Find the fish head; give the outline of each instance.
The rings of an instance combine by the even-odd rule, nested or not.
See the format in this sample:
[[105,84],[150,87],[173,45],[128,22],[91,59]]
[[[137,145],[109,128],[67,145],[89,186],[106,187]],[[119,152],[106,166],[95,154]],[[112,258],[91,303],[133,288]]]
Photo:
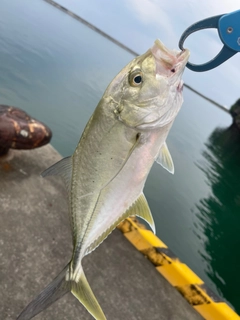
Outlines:
[[190,54],[188,50],[180,51],[167,49],[159,40],[156,40],[152,48],[142,55],[136,58],[127,65],[113,80],[105,92],[105,96],[110,96],[116,107],[114,112],[117,118],[128,126],[140,130],[147,130],[165,126],[173,121],[177,114],[182,104],[183,100],[182,91],[183,87],[182,74]]

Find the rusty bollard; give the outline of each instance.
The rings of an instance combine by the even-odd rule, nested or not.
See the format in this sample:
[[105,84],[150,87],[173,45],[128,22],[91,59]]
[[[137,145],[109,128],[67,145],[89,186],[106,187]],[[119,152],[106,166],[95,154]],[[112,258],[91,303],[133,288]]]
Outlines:
[[15,149],[33,149],[42,146],[46,144],[51,140],[52,134],[51,130],[44,124],[28,115],[25,111],[15,107],[4,105],[0,105],[0,156],[5,155],[10,148]]

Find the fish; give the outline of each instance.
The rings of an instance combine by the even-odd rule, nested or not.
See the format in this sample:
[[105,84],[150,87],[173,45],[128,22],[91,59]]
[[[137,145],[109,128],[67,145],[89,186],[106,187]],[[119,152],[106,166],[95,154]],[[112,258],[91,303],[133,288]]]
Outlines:
[[150,170],[155,161],[170,172],[174,174],[174,165],[166,143],[166,139],[183,102],[182,90],[183,86],[182,75],[190,54],[187,49],[180,51],[167,49],[160,40],[156,40],[151,48],[145,53],[135,58],[123,68],[108,86],[83,132],[79,142],[72,156],[64,158],[43,172],[42,177],[57,175],[62,177],[67,190],[71,231],[72,231],[73,250],[71,261],[53,281],[22,311],[16,320],[29,320],[68,292],[72,293],[85,307],[96,320],[107,320],[97,300],[92,291],[82,268],[82,258],[96,249],[121,221],[130,216],[137,216],[147,221],[155,234],[155,228],[154,221],[148,204],[143,192],[144,185]]

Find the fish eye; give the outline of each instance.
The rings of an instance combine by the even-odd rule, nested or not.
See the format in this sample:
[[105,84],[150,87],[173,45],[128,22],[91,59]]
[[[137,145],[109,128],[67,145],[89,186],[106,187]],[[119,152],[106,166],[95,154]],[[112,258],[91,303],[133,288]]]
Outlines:
[[138,70],[134,71],[129,75],[129,84],[134,87],[140,86],[143,81],[142,72]]
[[142,78],[141,75],[136,75],[138,76],[135,76],[133,80],[135,84],[140,84],[142,82]]

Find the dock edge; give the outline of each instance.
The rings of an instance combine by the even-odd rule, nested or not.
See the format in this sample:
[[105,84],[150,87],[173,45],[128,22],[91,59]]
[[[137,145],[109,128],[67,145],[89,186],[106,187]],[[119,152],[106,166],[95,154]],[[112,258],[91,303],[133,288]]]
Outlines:
[[205,284],[188,266],[180,261],[171,251],[164,242],[163,242],[151,231],[146,229],[144,225],[140,224],[136,218],[131,217],[120,223],[117,228],[120,230],[132,245],[152,262],[158,272],[173,286],[174,286],[196,311],[201,314],[202,317],[207,320],[240,320],[240,318],[234,310],[211,290]]

